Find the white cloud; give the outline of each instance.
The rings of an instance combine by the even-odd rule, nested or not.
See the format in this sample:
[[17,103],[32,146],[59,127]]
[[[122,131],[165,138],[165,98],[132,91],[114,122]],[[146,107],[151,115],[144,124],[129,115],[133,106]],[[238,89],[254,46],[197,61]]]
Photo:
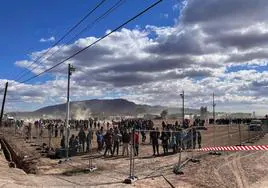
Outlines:
[[[257,108],[259,113],[264,114],[267,109],[265,105],[268,92],[264,88],[268,87],[267,72],[254,70],[262,66],[267,66],[268,48],[265,42],[268,35],[267,28],[268,23],[266,19],[268,2],[263,0],[258,0],[257,5],[252,8],[252,0],[228,0],[224,1],[218,0],[188,0],[179,5],[181,11],[180,22],[176,25],[167,27],[147,26],[144,29],[140,27],[132,30],[124,28],[69,61],[75,66],[77,71],[72,76],[72,96],[76,99],[93,98],[108,98],[117,94],[123,98],[129,99],[141,103],[156,104],[178,106],[179,92],[185,90],[187,98],[186,106],[198,108],[202,105],[211,106],[211,93],[216,92],[217,109],[228,111],[238,110],[244,111],[245,106],[250,111]],[[15,85],[11,95],[22,97],[27,100],[34,100],[50,104],[64,101],[66,86],[66,74],[67,63],[50,72],[56,79],[37,85],[22,84],[12,83]],[[53,57],[46,56],[42,66],[38,65],[35,74],[54,65],[98,39],[94,35],[86,38],[82,38],[71,44],[64,47],[56,46],[50,52],[60,49]],[[45,53],[47,49],[41,51],[33,52],[28,60],[17,61],[16,65],[27,68],[35,58]],[[244,66],[246,70],[230,70],[238,65]],[[237,14],[234,19],[232,13]]]
[[55,41],[55,37],[53,36],[52,36],[48,38],[42,38],[38,41],[41,42],[51,42]]

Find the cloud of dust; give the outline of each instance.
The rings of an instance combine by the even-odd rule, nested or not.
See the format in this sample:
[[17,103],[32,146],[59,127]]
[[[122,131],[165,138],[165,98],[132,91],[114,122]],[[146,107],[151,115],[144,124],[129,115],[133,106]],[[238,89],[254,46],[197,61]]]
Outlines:
[[72,104],[71,107],[71,112],[70,110],[71,117],[72,119],[83,120],[89,119],[90,116],[91,118],[91,112],[90,108],[88,108],[84,102],[78,102],[80,103]]

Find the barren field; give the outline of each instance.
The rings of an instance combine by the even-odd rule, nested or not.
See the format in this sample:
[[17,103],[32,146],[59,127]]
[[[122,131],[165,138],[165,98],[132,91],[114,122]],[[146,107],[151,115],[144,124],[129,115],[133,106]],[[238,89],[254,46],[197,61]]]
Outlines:
[[[2,137],[5,137],[17,154],[23,157],[25,161],[29,160],[29,171],[37,174],[26,174],[22,170],[8,168],[2,153],[0,157],[1,178],[0,185],[4,185],[7,187],[29,186],[36,187],[87,187],[91,186],[98,187],[197,187],[267,187],[267,175],[268,169],[265,168],[268,161],[268,157],[267,152],[256,151],[250,152],[222,152],[222,156],[213,156],[203,152],[182,152],[182,161],[186,161],[187,157],[193,157],[202,159],[200,163],[194,163],[188,162],[182,170],[185,175],[175,175],[173,172],[173,166],[178,163],[179,153],[166,156],[152,157],[152,147],[148,142],[140,146],[140,156],[135,158],[135,174],[139,179],[132,185],[127,185],[122,183],[124,179],[128,177],[129,173],[129,158],[118,156],[104,158],[100,153],[92,153],[93,164],[97,166],[98,170],[91,173],[86,170],[89,162],[89,155],[85,154],[73,157],[70,161],[59,163],[59,160],[53,160],[42,156],[31,143],[27,143],[20,135],[14,135],[12,130],[2,130]],[[239,135],[239,128],[236,124],[235,126],[230,126],[228,132],[228,126],[215,126],[209,126],[207,131],[202,131],[202,146],[225,145],[235,145],[248,140],[255,140],[255,144],[265,144],[268,140],[267,136],[260,140],[253,139],[259,134],[256,132],[248,132],[246,126],[241,126]],[[59,143],[58,139],[53,138],[52,142],[55,146]],[[162,154],[162,146],[160,150]]]

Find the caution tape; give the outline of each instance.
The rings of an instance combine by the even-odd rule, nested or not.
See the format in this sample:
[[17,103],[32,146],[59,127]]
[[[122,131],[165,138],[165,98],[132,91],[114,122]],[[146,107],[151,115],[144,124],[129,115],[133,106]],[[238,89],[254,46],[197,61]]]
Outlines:
[[256,146],[229,146],[213,147],[208,147],[197,149],[195,150],[200,151],[258,151],[256,150],[264,151],[268,151],[268,145],[260,145]]

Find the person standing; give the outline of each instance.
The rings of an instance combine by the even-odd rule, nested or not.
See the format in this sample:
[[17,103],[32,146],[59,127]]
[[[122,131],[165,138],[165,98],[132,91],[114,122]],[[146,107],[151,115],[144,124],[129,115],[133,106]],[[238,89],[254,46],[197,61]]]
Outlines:
[[104,154],[105,157],[106,155],[106,154],[109,150],[110,152],[110,154],[113,155],[112,150],[112,135],[110,130],[107,130],[106,134],[104,136],[104,140],[106,147]]
[[60,144],[61,148],[64,149],[65,149],[65,136],[62,136],[62,138]]
[[81,128],[78,134],[79,139],[79,143],[80,143],[82,148],[81,149],[83,153],[85,150],[86,135],[83,129],[84,128]]
[[102,151],[103,147],[103,144],[104,140],[103,136],[99,130],[96,132],[97,140],[98,148],[98,152]]
[[100,122],[97,123],[98,129],[100,129]]
[[[97,123],[98,122],[94,121],[94,129],[96,129],[97,127]],[[100,128],[98,128],[98,129],[99,129]]]
[[58,123],[56,123],[55,128],[55,137],[58,137]]
[[195,149],[196,148],[196,144],[197,132],[195,127],[193,125],[192,130],[192,140],[193,144],[192,149]]
[[164,153],[164,155],[167,155],[168,153],[168,142],[169,138],[168,133],[166,129],[165,128],[162,132],[160,139],[162,140],[162,145]]
[[159,155],[159,140],[158,142],[160,135],[160,133],[157,127],[156,130],[154,127],[153,130],[150,135],[152,141],[153,151],[154,154],[153,155],[155,156],[157,152],[157,155]]
[[134,140],[133,144],[134,142],[133,148],[134,146],[134,155],[137,156],[139,155],[139,132],[136,132],[135,130],[133,138]]
[[76,149],[74,150],[77,151],[81,152],[81,142],[80,144],[78,136],[76,136],[73,142],[73,143],[72,147]]
[[90,129],[88,129],[88,132],[86,140],[87,145],[86,150],[88,153],[91,149],[91,145],[93,138],[93,131]]
[[122,136],[123,148],[122,155],[124,156],[126,150],[126,152],[128,157],[129,153],[129,149],[130,135],[126,130],[124,130]]
[[113,156],[115,153],[115,149],[118,156],[119,150],[119,146],[121,135],[120,136],[119,132],[117,128],[115,128],[113,136]]
[[64,134],[64,128],[63,124],[61,124],[60,129],[60,136],[62,137]]
[[69,148],[73,148],[74,144],[75,136],[73,133],[71,137],[69,140]]
[[197,137],[199,150],[201,147],[201,143],[202,139],[201,132],[199,131],[197,131]]
[[173,153],[176,153],[178,150],[178,145],[177,141],[176,134],[177,133],[173,132],[171,134],[171,140],[170,144],[173,150]]

